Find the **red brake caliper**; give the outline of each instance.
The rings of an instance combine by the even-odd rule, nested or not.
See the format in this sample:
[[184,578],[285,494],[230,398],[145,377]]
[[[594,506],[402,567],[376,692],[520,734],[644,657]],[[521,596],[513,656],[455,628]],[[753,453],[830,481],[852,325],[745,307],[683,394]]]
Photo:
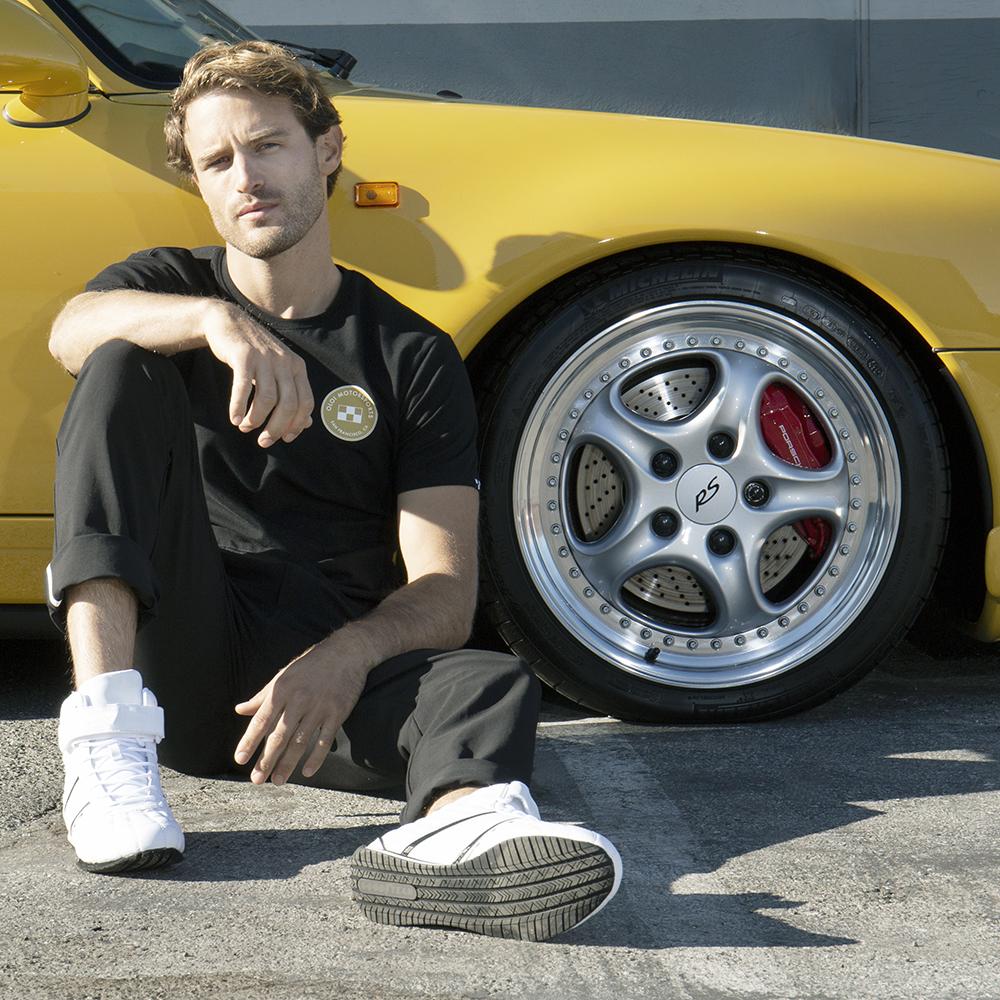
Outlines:
[[[764,390],[760,411],[761,428],[766,441],[772,452],[783,461],[800,468],[817,469],[829,464],[831,451],[826,437],[804,401],[794,390],[772,383]],[[801,520],[793,525],[796,532],[807,542],[813,560],[818,559],[828,546],[831,536],[830,524],[821,518],[815,517]]]

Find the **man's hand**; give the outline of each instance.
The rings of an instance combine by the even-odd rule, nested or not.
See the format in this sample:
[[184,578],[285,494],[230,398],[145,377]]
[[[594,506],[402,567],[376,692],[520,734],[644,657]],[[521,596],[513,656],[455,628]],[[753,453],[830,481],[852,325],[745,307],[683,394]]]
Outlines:
[[350,663],[350,657],[335,658],[328,639],[307,650],[279,672],[268,684],[249,700],[234,706],[238,715],[253,716],[235,752],[236,763],[245,764],[263,742],[263,749],[250,776],[253,783],[262,784],[271,776],[272,783],[279,785],[286,781],[304,755],[308,753],[301,773],[310,778],[324,761],[340,727],[357,703],[363,690],[367,673],[365,668]]
[[348,623],[294,660],[251,699],[236,706],[237,714],[253,717],[235,752],[236,762],[245,764],[263,742],[262,752],[250,777],[254,783],[284,783],[306,753],[302,774],[310,778],[321,766],[341,725],[358,703],[369,670],[391,658],[415,649],[453,649],[467,640],[475,608],[478,493],[469,486],[443,486],[407,491],[398,496],[400,548],[409,582],[386,597],[369,614]]
[[[297,354],[290,350],[276,337],[232,303],[217,301],[213,306],[205,326],[206,342],[213,354],[234,371],[229,411],[231,422],[246,433],[268,422],[257,440],[261,447],[267,448],[279,440],[290,442],[312,423],[314,400],[309,383],[305,361]],[[251,388],[253,392],[253,403],[248,406]]]

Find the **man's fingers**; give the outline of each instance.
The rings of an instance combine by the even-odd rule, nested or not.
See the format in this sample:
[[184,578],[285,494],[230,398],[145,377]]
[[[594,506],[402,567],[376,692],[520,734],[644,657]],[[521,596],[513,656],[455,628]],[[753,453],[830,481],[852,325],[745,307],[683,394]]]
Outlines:
[[296,382],[288,371],[278,371],[275,376],[277,391],[277,403],[274,407],[263,433],[258,437],[258,443],[263,447],[267,447],[283,437],[292,430],[298,407]]
[[[282,718],[266,741],[265,748],[255,767],[255,772],[260,772],[260,781],[266,780],[269,774],[273,783],[279,785],[285,783],[301,758],[310,748],[319,723],[315,718],[301,719],[295,726],[289,725],[287,713]],[[250,780],[256,780],[253,774]]]
[[298,401],[298,407],[293,419],[292,425],[286,431],[283,437],[284,441],[288,442],[292,440],[312,423],[311,413],[314,405],[314,400],[304,363],[297,367],[294,373],[294,383]]
[[236,705],[234,710],[241,715],[251,715],[255,714],[264,702],[268,692],[268,687],[264,687],[249,699]]
[[[234,756],[237,763],[244,764],[251,758],[261,741],[273,727],[273,716],[269,707],[261,706],[255,713],[237,746]],[[242,703],[246,706],[251,703]]]
[[250,777],[252,782],[260,784],[267,780],[280,757],[289,740],[290,728],[283,713],[277,724],[264,741],[262,750],[255,764]]
[[319,769],[332,749],[337,729],[328,723],[320,727],[318,736],[311,752],[302,767],[302,775],[307,778],[312,777]]
[[269,371],[262,371],[258,370],[254,378],[254,396],[249,410],[240,425],[242,430],[248,430],[262,425],[277,402],[277,388],[273,374]]
[[253,387],[253,382],[248,374],[234,371],[234,375],[229,409],[230,419],[234,425],[239,425],[246,415],[250,393]]

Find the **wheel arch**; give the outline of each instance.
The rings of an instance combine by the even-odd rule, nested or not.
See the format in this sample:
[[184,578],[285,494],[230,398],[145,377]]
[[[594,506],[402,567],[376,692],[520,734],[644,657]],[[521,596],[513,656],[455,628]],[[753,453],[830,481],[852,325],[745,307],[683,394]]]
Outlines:
[[951,468],[962,467],[974,478],[978,487],[963,509],[963,517],[950,520],[945,550],[931,597],[932,604],[957,623],[969,625],[979,618],[986,593],[985,562],[981,556],[970,573],[967,556],[970,551],[984,553],[986,537],[993,523],[992,483],[982,438],[961,390],[921,333],[897,308],[867,285],[843,271],[801,253],[755,244],[713,240],[653,244],[623,251],[570,270],[533,292],[482,337],[466,360],[480,403],[480,435],[489,424],[494,393],[481,391],[486,384],[498,385],[498,373],[508,366],[515,351],[545,319],[595,280],[612,276],[633,265],[657,263],[667,257],[681,258],[707,252],[727,254],[751,262],[792,265],[812,272],[827,283],[835,285],[875,314],[896,334],[925,383],[940,413]]

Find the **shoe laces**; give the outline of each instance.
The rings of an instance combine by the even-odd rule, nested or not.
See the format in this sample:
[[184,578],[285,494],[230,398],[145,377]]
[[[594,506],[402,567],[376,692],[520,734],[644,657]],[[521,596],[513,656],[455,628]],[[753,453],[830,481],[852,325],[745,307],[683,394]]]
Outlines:
[[136,738],[106,737],[83,740],[77,744],[77,751],[86,750],[92,773],[103,790],[114,803],[122,806],[157,804],[161,797],[158,769],[155,760],[152,741]]

